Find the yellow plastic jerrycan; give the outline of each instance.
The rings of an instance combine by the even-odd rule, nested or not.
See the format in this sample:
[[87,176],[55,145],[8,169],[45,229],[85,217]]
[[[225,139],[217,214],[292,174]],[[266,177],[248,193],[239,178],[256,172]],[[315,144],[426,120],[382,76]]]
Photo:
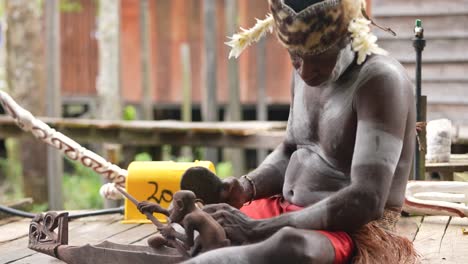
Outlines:
[[[180,183],[182,174],[189,168],[199,166],[204,167],[215,173],[215,168],[211,161],[182,162],[162,161],[146,162],[133,162],[129,165],[126,186],[127,191],[139,201],[147,201],[159,203],[163,208],[168,208],[172,200],[174,193],[180,190]],[[149,223],[145,215],[141,214],[133,203],[125,199],[125,211],[123,223]],[[156,218],[164,224],[166,221],[166,216],[159,214],[155,214]]]

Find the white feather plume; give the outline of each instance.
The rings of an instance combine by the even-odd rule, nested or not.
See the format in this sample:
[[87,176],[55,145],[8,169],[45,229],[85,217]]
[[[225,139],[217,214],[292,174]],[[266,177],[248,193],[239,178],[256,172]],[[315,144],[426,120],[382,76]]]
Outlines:
[[268,14],[264,20],[256,19],[257,23],[251,29],[247,29],[241,28],[241,32],[237,33],[230,37],[230,41],[224,43],[232,48],[229,54],[229,58],[233,57],[238,58],[245,48],[246,48],[252,44],[258,42],[267,32],[271,33],[273,32],[274,22],[272,14]]

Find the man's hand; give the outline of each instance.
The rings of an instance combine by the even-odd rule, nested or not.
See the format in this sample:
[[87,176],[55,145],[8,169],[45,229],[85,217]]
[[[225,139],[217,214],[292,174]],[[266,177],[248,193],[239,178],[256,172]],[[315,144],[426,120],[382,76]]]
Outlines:
[[250,241],[255,241],[260,238],[258,238],[256,232],[254,231],[256,226],[258,225],[259,221],[251,219],[237,209],[227,204],[214,204],[212,205],[208,205],[203,208],[203,210],[211,215],[224,229],[228,238],[235,244],[241,244]]

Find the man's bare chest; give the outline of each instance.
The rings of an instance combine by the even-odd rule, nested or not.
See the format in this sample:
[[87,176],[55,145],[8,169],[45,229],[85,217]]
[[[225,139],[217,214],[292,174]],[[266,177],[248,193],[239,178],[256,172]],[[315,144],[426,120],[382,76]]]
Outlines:
[[305,87],[296,87],[294,93],[288,125],[288,133],[289,141],[299,147],[302,145],[316,145],[320,147],[325,155],[332,160],[338,160],[341,165],[350,164],[354,147],[357,122],[356,115],[352,105],[353,99],[353,93],[345,89],[341,89]]

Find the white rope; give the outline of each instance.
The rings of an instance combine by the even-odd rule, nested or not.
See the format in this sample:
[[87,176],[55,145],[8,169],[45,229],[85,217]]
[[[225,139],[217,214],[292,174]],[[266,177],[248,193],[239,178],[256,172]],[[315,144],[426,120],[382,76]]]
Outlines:
[[410,181],[407,185],[403,210],[409,213],[425,215],[440,215],[464,217],[468,217],[468,182],[457,182],[453,181],[447,182]]
[[[23,130],[32,133],[36,138],[57,149],[64,155],[70,159],[79,162],[85,166],[92,169],[99,174],[111,182],[119,185],[124,188],[128,171],[121,168],[116,165],[109,162],[97,154],[83,147],[75,141],[51,128],[47,124],[36,118],[28,111],[17,104],[7,93],[0,91],[0,102],[5,110],[15,121],[18,126]],[[112,190],[113,185],[104,185],[100,192],[103,197],[109,199],[122,199],[117,190]]]

